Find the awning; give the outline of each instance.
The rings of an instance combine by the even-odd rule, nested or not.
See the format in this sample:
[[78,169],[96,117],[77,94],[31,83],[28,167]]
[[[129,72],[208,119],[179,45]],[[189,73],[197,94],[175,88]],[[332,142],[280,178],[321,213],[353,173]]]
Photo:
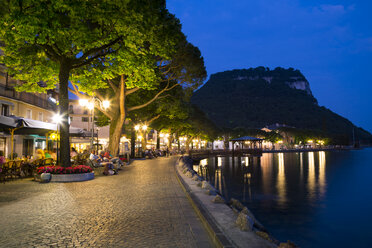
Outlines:
[[[13,132],[17,135],[28,134],[36,134],[45,136],[48,132],[53,131],[57,131],[57,124],[53,123],[44,122],[30,119],[14,116],[0,116],[0,131],[6,132],[10,132],[10,129],[18,128]],[[84,131],[83,129],[70,126],[70,136],[75,137],[91,137],[91,132]]]

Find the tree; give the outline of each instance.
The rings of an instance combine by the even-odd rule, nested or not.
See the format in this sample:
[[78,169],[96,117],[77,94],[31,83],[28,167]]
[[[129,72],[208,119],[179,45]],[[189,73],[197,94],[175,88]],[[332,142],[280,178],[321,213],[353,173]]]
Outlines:
[[128,67],[122,66],[122,70],[112,70],[111,64],[102,66],[101,71],[110,76],[100,82],[100,84],[105,85],[106,89],[94,89],[88,81],[80,84],[79,89],[73,82],[73,88],[69,91],[81,97],[85,97],[80,91],[95,95],[102,100],[108,95],[111,100],[112,105],[109,109],[97,108],[110,119],[110,135],[109,148],[112,153],[116,154],[118,150],[122,129],[128,113],[145,108],[164,96],[178,86],[193,89],[201,85],[206,76],[206,72],[203,58],[198,48],[187,42],[185,37],[174,28],[173,31],[182,38],[179,41],[173,48],[168,46],[169,57],[162,55],[154,56],[145,52],[148,50],[144,49],[140,53],[132,57],[128,55],[126,61]]
[[266,133],[266,135],[265,139],[269,141],[273,144],[277,142],[282,139],[283,139],[283,136],[279,133],[275,131],[271,131],[271,132]]
[[[65,166],[70,166],[69,149],[68,98],[68,81],[73,78],[75,84],[90,82],[90,91],[106,86],[101,83],[103,79],[112,78],[112,74],[124,74],[123,70],[130,68],[136,70],[126,63],[126,56],[138,54],[144,51],[155,56],[161,55],[167,59],[167,54],[162,52],[174,46],[174,35],[171,31],[180,27],[178,20],[168,13],[163,0],[129,0],[125,1],[79,0],[58,0],[46,1],[42,0],[16,1],[10,1],[0,0],[0,41],[4,54],[0,61],[6,65],[10,74],[15,78],[26,82],[17,89],[21,91],[38,92],[44,92],[48,89],[59,87],[59,105],[60,111],[63,116],[61,127],[61,163]],[[110,66],[110,70],[103,72],[100,67],[104,65]],[[46,87],[39,87],[37,83],[41,81],[45,82]],[[125,88],[119,88],[119,92],[124,92]],[[142,74],[136,74],[138,78]],[[113,118],[113,122],[119,121]],[[127,83],[134,88],[133,84]]]
[[189,105],[188,117],[186,119],[178,121],[175,129],[179,136],[187,136],[186,145],[186,150],[189,151],[189,146],[193,139],[197,138],[209,141],[213,141],[217,137],[218,129],[215,125],[197,106],[193,105]]

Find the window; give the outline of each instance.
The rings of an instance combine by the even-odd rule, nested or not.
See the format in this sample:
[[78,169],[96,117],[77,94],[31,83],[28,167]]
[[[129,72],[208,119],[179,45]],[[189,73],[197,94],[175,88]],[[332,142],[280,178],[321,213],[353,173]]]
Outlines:
[[84,115],[88,114],[88,111],[87,110],[84,110],[83,114],[86,114]]
[[23,148],[22,155],[27,156],[25,157],[33,155],[34,145],[34,140],[32,139],[23,139]]
[[32,119],[32,110],[28,109],[26,111],[26,118],[31,119]]
[[2,103],[1,111],[1,115],[5,116],[9,116],[9,105],[3,104]]
[[82,122],[88,122],[89,120],[89,118],[87,117],[82,117]]
[[4,157],[6,153],[5,154],[6,150],[6,138],[0,138],[0,153],[1,151]]
[[38,116],[38,120],[41,121],[43,121],[43,113],[41,112],[39,112]]
[[72,114],[74,113],[73,106],[74,105],[69,105],[69,113]]

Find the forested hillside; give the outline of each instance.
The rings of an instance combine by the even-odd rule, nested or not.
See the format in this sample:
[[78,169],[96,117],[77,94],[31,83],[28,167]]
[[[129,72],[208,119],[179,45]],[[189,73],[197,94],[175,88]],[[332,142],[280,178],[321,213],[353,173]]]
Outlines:
[[356,137],[362,140],[370,140],[372,136],[366,131],[360,128],[356,128],[350,121],[335,113],[323,106],[319,106],[310,89],[309,83],[301,72],[292,68],[287,69],[277,68],[273,70],[263,67],[228,71],[213,74],[205,85],[195,92],[192,98],[192,102],[200,107],[217,126],[230,129],[239,128],[251,129],[254,128],[259,129],[277,123],[300,129],[312,130],[333,136],[342,137],[343,141],[351,140],[353,129],[355,130]]

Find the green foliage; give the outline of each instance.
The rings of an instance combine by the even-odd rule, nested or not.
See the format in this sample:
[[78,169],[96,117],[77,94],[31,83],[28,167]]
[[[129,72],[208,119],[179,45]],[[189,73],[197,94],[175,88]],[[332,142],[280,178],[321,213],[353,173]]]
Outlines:
[[[323,137],[330,137],[334,143],[343,144],[349,144],[351,140],[353,127],[355,129],[356,135],[361,141],[370,142],[372,135],[364,130],[358,129],[348,120],[336,114],[327,108],[318,106],[317,101],[312,95],[310,89],[300,90],[289,87],[288,84],[295,82],[302,82],[307,83],[306,79],[299,70],[278,68],[271,70],[261,67],[244,70],[236,70],[217,73],[211,76],[208,82],[193,95],[192,102],[200,107],[207,115],[212,120],[221,128],[233,129],[238,127],[242,127],[246,129],[260,129],[266,126],[278,123],[293,127],[302,130],[308,130],[314,134]],[[302,134],[296,139],[303,140],[306,135]]]
[[211,141],[217,138],[218,136],[218,129],[212,121],[206,116],[204,112],[199,109],[196,105],[191,105],[189,115],[187,119],[186,118],[185,123],[180,129],[180,135],[184,135],[194,137],[198,137],[205,140]]
[[[94,0],[90,1],[76,0],[61,0],[45,1],[32,0],[28,1],[0,1],[2,8],[0,20],[0,39],[3,46],[4,55],[0,61],[7,65],[9,72],[16,78],[26,82],[17,89],[24,91],[36,91],[41,92],[55,87],[58,82],[59,67],[62,62],[69,64],[71,79],[76,83],[81,83],[80,89],[88,93],[96,89],[106,87],[104,79],[113,78],[120,74],[133,75],[127,82],[129,87],[139,84],[142,88],[152,88],[157,79],[155,61],[156,55],[167,59],[175,50],[175,46],[181,37],[179,21],[165,9],[165,3],[161,1],[144,0],[128,1],[110,1]],[[37,86],[38,81],[44,81],[48,87],[42,88]]]

